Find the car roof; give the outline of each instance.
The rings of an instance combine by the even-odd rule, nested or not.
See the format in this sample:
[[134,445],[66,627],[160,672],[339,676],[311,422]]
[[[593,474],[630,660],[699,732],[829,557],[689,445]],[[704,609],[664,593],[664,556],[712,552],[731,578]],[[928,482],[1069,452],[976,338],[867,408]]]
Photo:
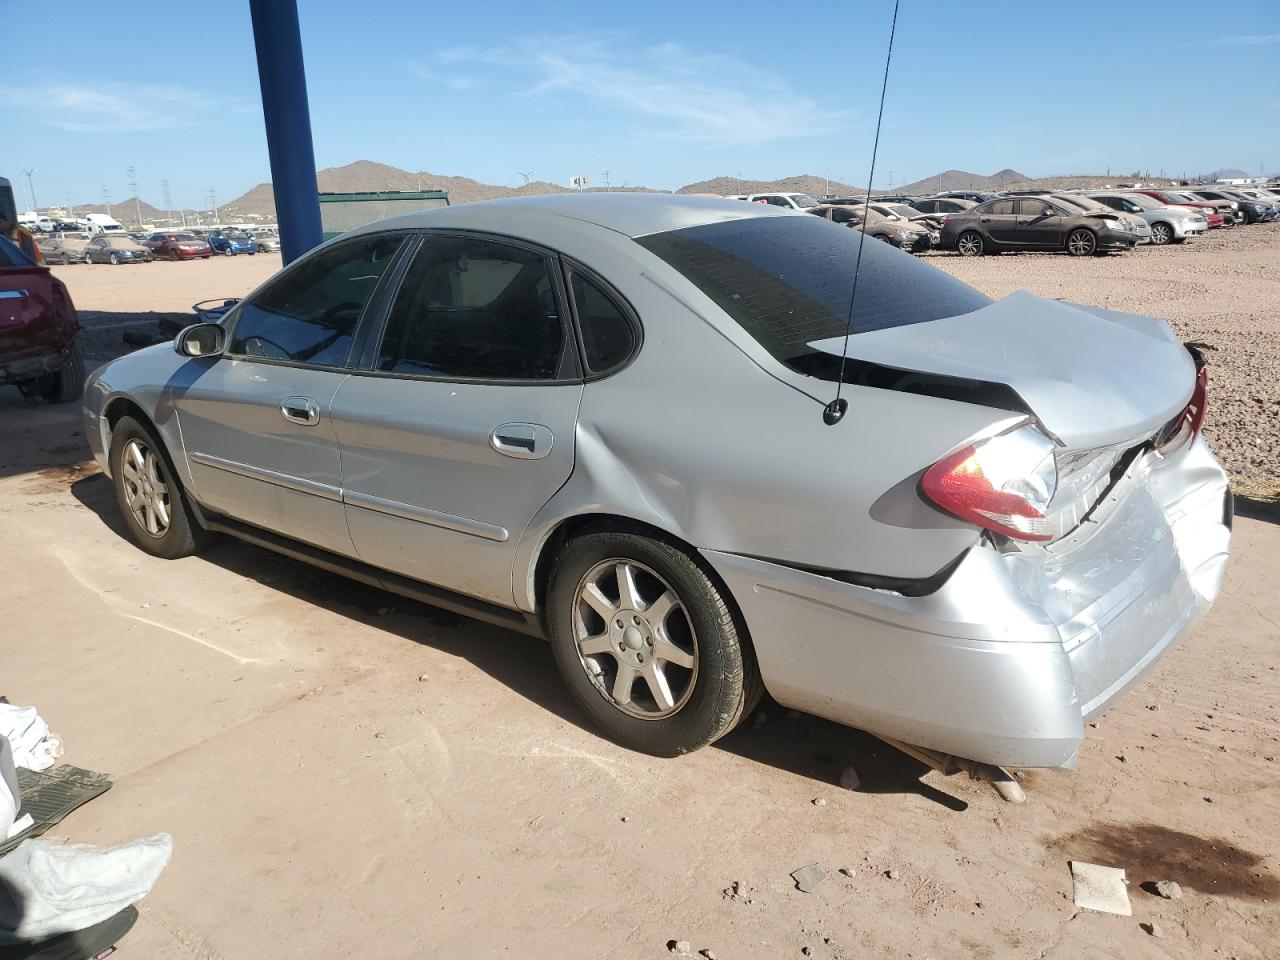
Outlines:
[[467,227],[484,211],[483,219],[488,219],[496,210],[508,215],[527,214],[534,218],[542,217],[580,221],[608,229],[632,238],[711,223],[767,216],[794,216],[796,212],[762,204],[747,203],[729,198],[664,194],[599,192],[506,198],[440,207],[408,214],[366,225],[353,234],[388,228]]

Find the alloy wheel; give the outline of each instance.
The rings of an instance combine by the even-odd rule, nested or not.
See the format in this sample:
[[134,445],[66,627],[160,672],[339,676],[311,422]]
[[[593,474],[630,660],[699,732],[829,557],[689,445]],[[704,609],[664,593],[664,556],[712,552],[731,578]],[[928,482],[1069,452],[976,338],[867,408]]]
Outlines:
[[643,720],[659,720],[675,714],[686,704],[695,687],[698,667],[698,641],[683,603],[670,585],[650,568],[630,560],[610,559],[593,566],[578,584],[573,603],[573,631],[581,665],[598,691],[620,711]]
[[977,233],[962,233],[957,242],[957,247],[959,252],[965,256],[975,256],[981,254],[982,250],[982,239]]
[[168,530],[170,522],[170,502],[168,486],[163,480],[157,455],[144,441],[133,437],[126,445],[121,460],[122,483],[126,502],[135,520],[148,535],[157,539],[163,538]]
[[1156,245],[1163,245],[1169,243],[1172,237],[1170,229],[1168,225],[1163,223],[1157,223],[1152,226],[1152,243]]
[[1067,246],[1070,254],[1076,256],[1084,256],[1092,254],[1096,247],[1096,241],[1092,233],[1087,230],[1077,230],[1068,237]]

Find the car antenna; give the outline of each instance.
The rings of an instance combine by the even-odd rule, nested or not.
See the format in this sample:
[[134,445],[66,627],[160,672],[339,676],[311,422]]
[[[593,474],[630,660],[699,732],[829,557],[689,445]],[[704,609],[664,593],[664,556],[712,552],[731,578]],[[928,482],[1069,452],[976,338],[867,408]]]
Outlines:
[[[858,284],[863,247],[867,235],[862,229],[859,233],[859,240],[855,264],[855,270],[849,303],[842,350],[840,369],[835,399],[823,409],[823,422],[831,427],[841,421],[848,407],[848,402],[841,396],[847,360],[848,348],[852,326],[854,305]],[[867,190],[864,203],[863,218],[864,228],[867,220],[886,93],[900,1],[895,1],[887,53]]]

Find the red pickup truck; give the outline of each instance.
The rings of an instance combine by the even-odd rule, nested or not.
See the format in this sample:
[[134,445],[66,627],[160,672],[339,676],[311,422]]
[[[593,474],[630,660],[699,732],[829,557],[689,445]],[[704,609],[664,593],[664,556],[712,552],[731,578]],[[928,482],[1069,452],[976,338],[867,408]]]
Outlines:
[[0,385],[16,385],[25,397],[55,403],[69,403],[82,396],[85,371],[76,341],[79,329],[76,312],[66,286],[46,267],[37,265],[12,242],[0,234]]

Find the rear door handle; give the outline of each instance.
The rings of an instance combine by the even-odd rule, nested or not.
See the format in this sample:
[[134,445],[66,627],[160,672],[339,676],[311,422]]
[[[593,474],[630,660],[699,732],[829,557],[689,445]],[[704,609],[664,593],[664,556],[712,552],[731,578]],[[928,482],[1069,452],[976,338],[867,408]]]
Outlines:
[[506,423],[494,429],[490,436],[490,443],[494,450],[503,455],[519,459],[542,459],[550,453],[554,443],[554,436],[550,429],[540,424],[528,423]]
[[319,421],[319,405],[316,400],[306,397],[289,397],[281,405],[280,410],[283,417],[291,422],[303,425],[316,425]]

